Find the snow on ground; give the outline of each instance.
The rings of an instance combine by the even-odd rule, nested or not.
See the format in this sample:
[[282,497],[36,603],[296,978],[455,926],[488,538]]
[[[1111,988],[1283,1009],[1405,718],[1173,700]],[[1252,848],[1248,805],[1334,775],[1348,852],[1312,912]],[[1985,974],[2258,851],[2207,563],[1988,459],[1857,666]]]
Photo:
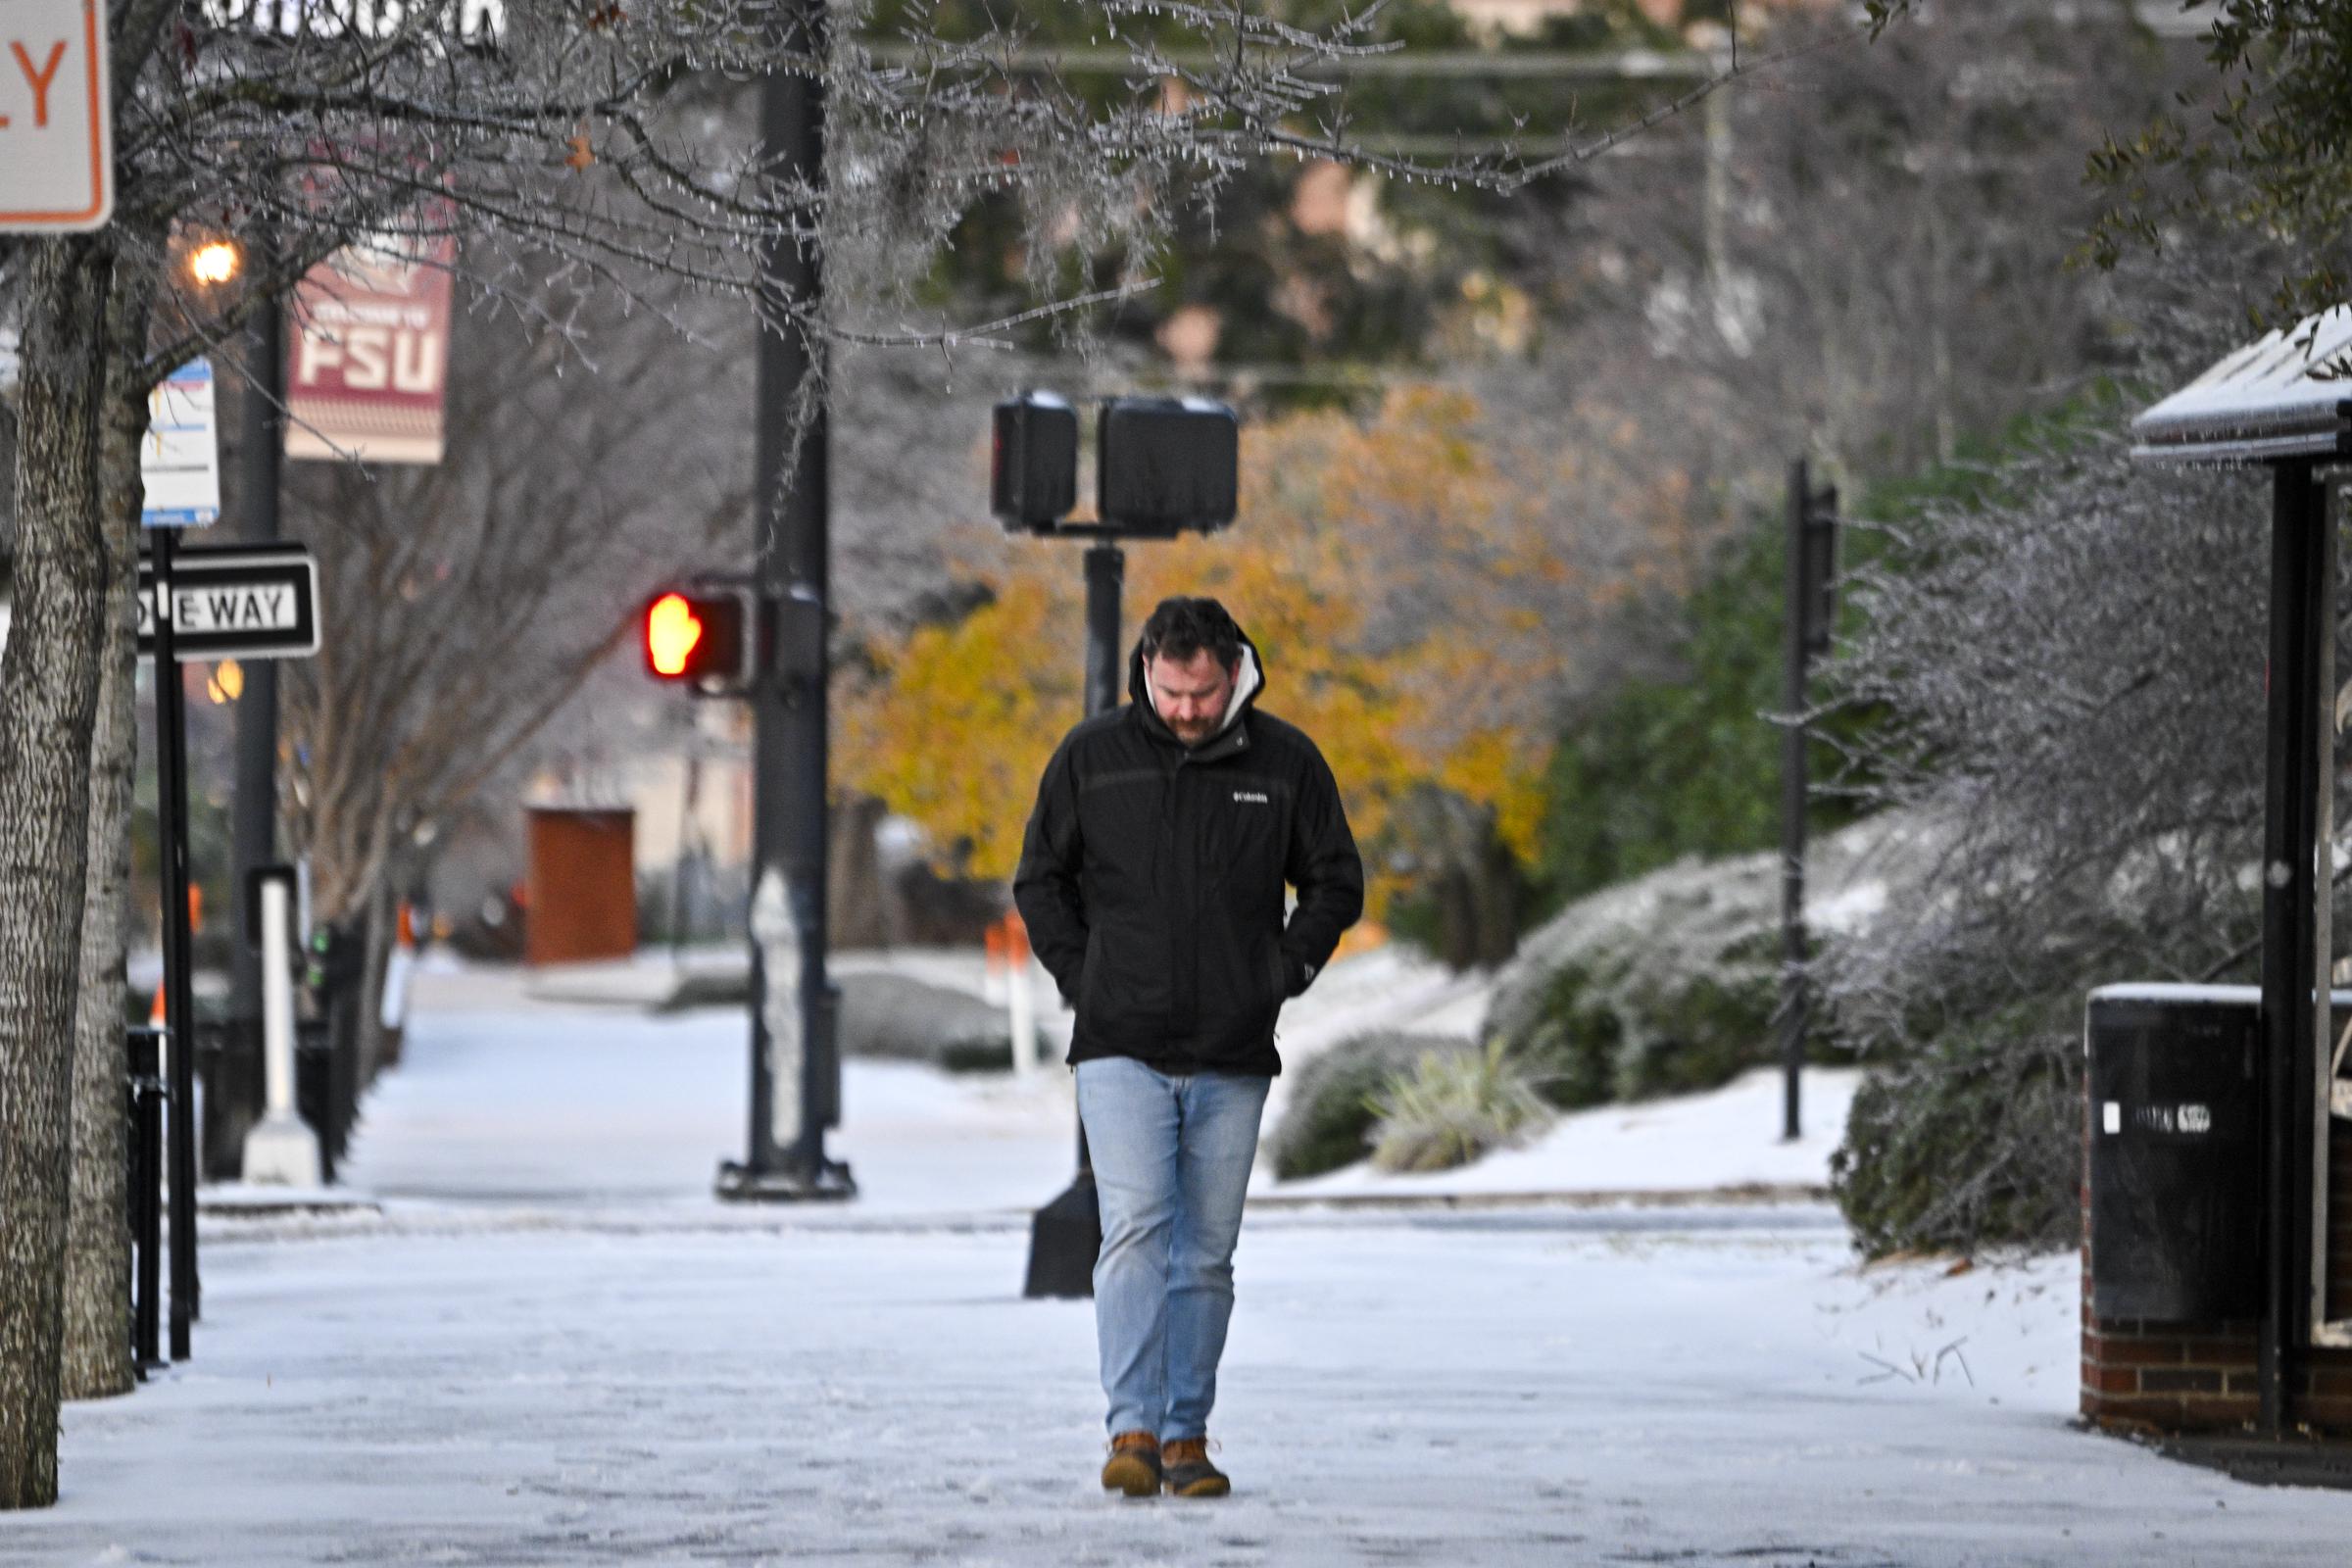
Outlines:
[[[370,1096],[345,1181],[381,1200],[705,1209],[718,1159],[742,1156],[748,1089],[747,1027],[739,1011],[720,1009],[657,1017],[633,1010],[526,1004],[510,977],[472,972],[418,978],[420,1017],[405,1060]],[[1745,1187],[1821,1188],[1858,1077],[1850,1069],[1806,1072],[1806,1139],[1783,1145],[1780,1075],[1758,1071],[1711,1095],[1569,1114],[1537,1143],[1451,1172],[1396,1177],[1362,1166],[1281,1185],[1261,1166],[1254,1190],[1260,1196],[1342,1199],[1694,1191]],[[853,1060],[845,1064],[843,1125],[829,1143],[859,1182],[861,1213],[1026,1212],[1066,1184],[1074,1162],[1074,1106],[1068,1070],[1054,1064],[1022,1081],[1007,1075],[948,1075],[906,1063]],[[1283,1050],[1293,1062],[1367,1027],[1437,1032],[1427,1020],[1484,1004],[1484,980],[1450,973],[1399,949],[1346,959],[1285,1015]],[[932,984],[980,983],[979,961],[921,953],[894,959],[893,967]],[[1279,1079],[1267,1125],[1282,1113]]]
[[1247,1230],[1215,1435],[1238,1494],[1222,1503],[1109,1500],[1093,1482],[1101,1451],[1088,1306],[1020,1300],[1021,1228],[624,1235],[594,1229],[213,1244],[196,1359],[129,1398],[69,1408],[61,1506],[0,1524],[0,1559],[31,1568],[101,1562],[270,1565],[686,1563],[1236,1565],[1695,1563],[1964,1565],[2340,1565],[2352,1498],[2249,1488],[2072,1429],[2075,1266],[2066,1258],[1948,1279],[1923,1267],[1857,1275],[1827,1210],[1553,1211],[1409,1218],[1272,1215]]
[[[1472,1037],[1478,1033],[1496,977],[1491,972],[1458,973],[1405,944],[1392,943],[1333,962],[1304,996],[1285,1005],[1279,1034],[1285,1061],[1298,1063],[1348,1035],[1375,1029]],[[557,976],[433,961],[418,975],[419,995],[448,1005],[510,1005],[521,1001],[597,1004],[666,996],[675,977],[741,970],[743,955],[733,950],[697,949],[672,959],[665,952],[649,950],[628,960],[564,965]],[[906,947],[884,950],[854,950],[835,955],[830,964],[835,974],[894,974],[934,986],[992,996],[984,955],[977,949]],[[1042,965],[1032,965],[1032,991],[1038,1004],[1038,1023],[1057,1054],[1066,1047],[1073,1022]]]
[[1839,1142],[1861,1073],[1858,1069],[1807,1068],[1800,1081],[1801,1140],[1783,1143],[1785,1076],[1777,1069],[1757,1069],[1713,1093],[1628,1105],[1606,1105],[1565,1115],[1528,1147],[1497,1152],[1469,1166],[1422,1175],[1376,1172],[1367,1161],[1319,1177],[1275,1184],[1261,1167],[1258,1190],[1290,1197],[1390,1198],[1689,1191],[1743,1187],[1821,1188],[1827,1184],[1829,1157]]
[[[969,1080],[897,1064],[851,1063],[836,1149],[854,1163],[864,1196],[823,1210],[717,1205],[708,1194],[716,1158],[741,1151],[745,1031],[737,1013],[667,1017],[524,1004],[479,976],[424,977],[405,1063],[371,1096],[349,1173],[384,1211],[306,1220],[209,1214],[196,1356],[129,1397],[68,1408],[60,1507],[0,1522],[0,1562],[281,1565],[678,1563],[1233,1565],[1694,1563],[1785,1565],[2338,1565],[2352,1498],[2242,1486],[2074,1429],[2080,1264],[2071,1255],[1956,1271],[1936,1263],[1857,1270],[1835,1211],[1817,1203],[1253,1209],[1237,1262],[1240,1297],[1214,1428],[1238,1494],[1222,1503],[1107,1500],[1093,1482],[1102,1445],[1088,1304],[1020,1300],[1030,1209],[1068,1179],[1068,1075]],[[1777,1101],[1753,1079],[1691,1102],[1589,1112],[1496,1168],[1489,1192],[1547,1182],[1628,1190],[1743,1178],[1777,1148]],[[1334,1015],[1285,1030],[1330,1038],[1382,1008],[1460,1006],[1447,982],[1368,959],[1330,988]],[[1808,1114],[1826,1136],[1850,1082],[1812,1073]]]
[[[427,1013],[415,1023],[404,1060],[370,1095],[343,1178],[399,1212],[404,1202],[644,1210],[708,1209],[719,1160],[743,1158],[748,1137],[748,1026],[740,1011],[710,1011],[664,1017],[583,1008],[526,1012]],[[844,1126],[828,1142],[860,1183],[859,1212],[1009,1210],[1034,1207],[1066,1184],[1074,1167],[1075,1112],[1066,1070],[1044,1069],[1024,1083],[1006,1075],[956,1076],[913,1064],[857,1060],[844,1069]]]

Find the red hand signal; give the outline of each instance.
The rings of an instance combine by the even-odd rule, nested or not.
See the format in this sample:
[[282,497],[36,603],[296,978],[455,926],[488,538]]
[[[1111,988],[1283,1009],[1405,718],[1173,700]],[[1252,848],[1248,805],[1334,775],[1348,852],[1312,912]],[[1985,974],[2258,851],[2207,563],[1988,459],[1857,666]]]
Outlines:
[[693,652],[704,636],[704,624],[684,595],[668,593],[657,600],[648,611],[646,628],[648,657],[655,673],[667,677],[685,674]]

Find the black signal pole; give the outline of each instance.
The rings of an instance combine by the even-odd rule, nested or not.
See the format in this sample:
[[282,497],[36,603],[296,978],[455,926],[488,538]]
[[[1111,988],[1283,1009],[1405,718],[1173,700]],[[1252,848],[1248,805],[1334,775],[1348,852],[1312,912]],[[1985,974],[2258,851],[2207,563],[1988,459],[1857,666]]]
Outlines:
[[1780,1042],[1785,1074],[1784,1140],[1794,1142],[1801,1134],[1801,1075],[1805,1053],[1809,1005],[1804,969],[1808,955],[1804,913],[1808,773],[1806,710],[1810,659],[1828,648],[1832,632],[1831,582],[1833,577],[1837,494],[1834,488],[1817,493],[1811,489],[1807,463],[1801,457],[1791,464],[1788,481],[1782,810],[1783,905],[1782,991],[1779,1010]]
[[1120,648],[1124,552],[1114,544],[1099,543],[1089,546],[1085,559],[1087,647],[1084,694],[1086,714],[1092,716],[1115,709],[1120,703]]
[[[1027,1298],[1081,1298],[1093,1295],[1092,1272],[1102,1245],[1100,1205],[1083,1120],[1076,1137],[1077,1170],[1071,1185],[1033,1215],[1031,1250],[1023,1292]],[[1099,541],[1089,546],[1084,559],[1086,590],[1085,710],[1090,717],[1117,708],[1120,700],[1120,646],[1124,553],[1116,544]]]
[[[1089,547],[1085,557],[1087,645],[1084,690],[1085,712],[1091,718],[1120,706],[1120,663],[1124,552],[1116,545],[1101,541]],[[1087,1202],[1096,1209],[1092,1230],[1096,1250],[1100,1245],[1099,1207],[1094,1191],[1090,1153],[1082,1120],[1077,1135],[1078,1186],[1083,1186]],[[1091,1252],[1088,1280],[1091,1295]]]
[[195,1192],[199,1176],[195,1138],[192,996],[190,976],[189,887],[183,685],[174,646],[172,564],[177,540],[172,527],[150,529],[154,570],[153,661],[159,794],[158,810],[169,1088],[169,1250],[171,1265],[170,1354],[175,1363],[191,1357],[191,1326],[199,1313]]
[[[828,432],[824,392],[805,403],[803,389],[823,368],[811,325],[823,289],[813,201],[760,250],[762,316],[756,383],[757,582],[770,624],[750,695],[755,725],[751,1098],[747,1158],[721,1165],[716,1189],[722,1198],[778,1200],[848,1198],[856,1192],[847,1167],[825,1155],[824,1129],[838,1120],[839,1078],[834,997],[826,959],[828,713],[824,625],[829,613]],[[818,192],[823,185],[825,14],[823,0],[777,0],[769,16],[783,49],[808,62],[808,69],[772,72],[762,88],[762,140],[780,188]],[[770,959],[797,963],[798,1020],[771,1015],[769,995],[787,976],[769,971]],[[787,915],[792,941],[776,940]]]

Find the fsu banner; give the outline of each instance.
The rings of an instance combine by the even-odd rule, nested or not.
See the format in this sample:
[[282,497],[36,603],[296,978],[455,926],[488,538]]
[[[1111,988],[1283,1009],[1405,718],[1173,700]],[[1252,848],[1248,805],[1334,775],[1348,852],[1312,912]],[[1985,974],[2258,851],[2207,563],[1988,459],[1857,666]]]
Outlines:
[[311,270],[296,291],[286,381],[289,418],[284,454],[290,459],[358,459],[381,463],[437,464],[443,455],[443,410],[449,355],[454,238],[399,238],[349,246]]

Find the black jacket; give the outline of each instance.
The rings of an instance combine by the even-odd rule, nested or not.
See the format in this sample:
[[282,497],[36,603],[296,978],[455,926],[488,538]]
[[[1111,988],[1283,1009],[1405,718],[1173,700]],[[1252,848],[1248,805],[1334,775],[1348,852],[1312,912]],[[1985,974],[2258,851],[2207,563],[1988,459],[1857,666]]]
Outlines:
[[[1069,1061],[1123,1054],[1167,1072],[1280,1073],[1273,1032],[1282,1002],[1304,991],[1362,909],[1363,871],[1332,773],[1314,744],[1298,729],[1253,708],[1264,682],[1256,650],[1248,641],[1224,728],[1197,749],[1188,749],[1158,716],[1149,697],[1140,648],[1131,660],[1131,703],[1074,727],[1046,767],[1015,880],[1015,897],[1035,951],[1078,1013]],[[1297,906],[1285,920],[1285,882],[1298,889]]]

